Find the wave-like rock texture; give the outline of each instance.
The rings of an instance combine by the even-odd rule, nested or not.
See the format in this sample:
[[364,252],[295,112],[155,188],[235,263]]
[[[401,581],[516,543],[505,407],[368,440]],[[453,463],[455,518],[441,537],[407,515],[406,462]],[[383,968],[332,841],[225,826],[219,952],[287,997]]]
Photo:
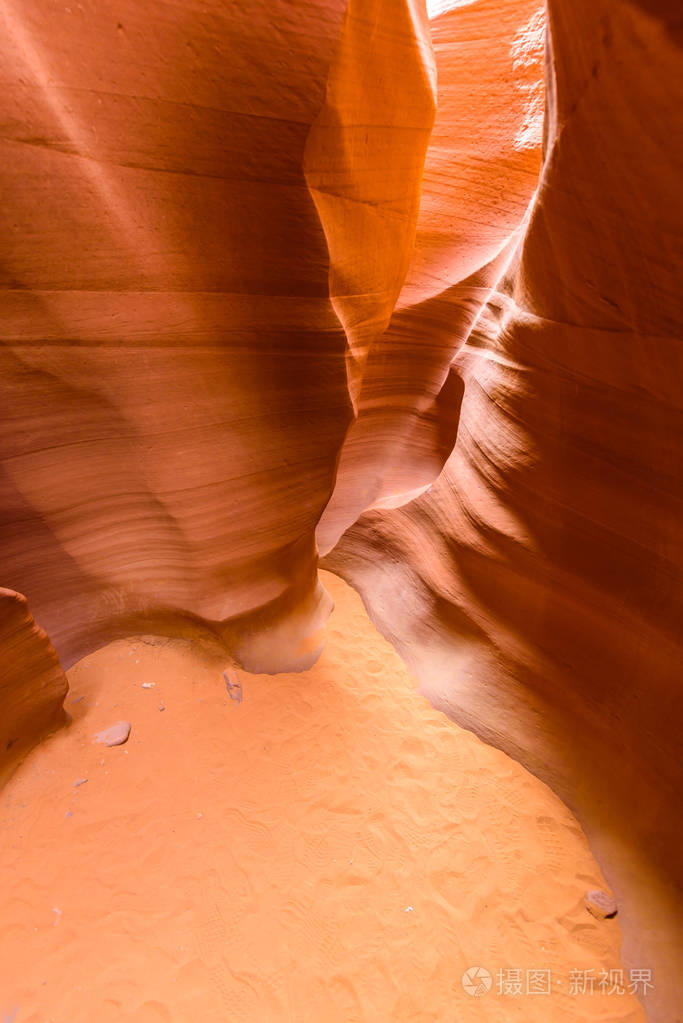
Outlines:
[[17,762],[35,742],[35,738],[59,727],[67,719],[61,705],[68,690],[67,679],[56,652],[44,631],[37,626],[31,614],[25,597],[11,590],[0,589],[0,729],[0,785],[2,785]]
[[[683,100],[682,18],[674,3],[550,2],[545,163],[526,233],[450,370],[462,377],[464,393],[457,442],[441,476],[429,490],[401,508],[371,508],[348,530],[326,563],[358,587],[375,622],[410,663],[430,699],[460,722],[519,759],[561,794],[578,815],[617,894],[625,937],[624,963],[652,968],[656,985],[645,1001],[651,1020],[680,1020],[681,881],[681,604],[681,431],[683,219],[680,186],[683,161],[679,123]],[[489,225],[483,206],[478,213],[482,233]]]
[[411,258],[425,150],[434,116],[434,69],[426,12],[413,0],[345,1],[255,4],[247,16],[239,4],[160,3],[152,13],[133,3],[59,6],[48,0],[10,3],[3,7],[6,58],[3,66],[1,162],[5,210],[10,212],[0,275],[2,434],[0,489],[3,585],[24,593],[66,667],[112,638],[142,631],[197,636],[255,671],[294,670],[308,666],[316,655],[331,602],[317,580],[315,529],[333,488],[339,452],[353,415],[355,386],[374,335],[385,328]]
[[[544,100],[544,12],[539,0],[436,0],[430,27],[419,0],[339,0],[237,4],[122,4],[5,3],[0,169],[7,223],[0,274],[2,447],[0,458],[1,584],[23,595],[65,667],[117,636],[150,632],[196,637],[255,671],[297,670],[315,659],[330,601],[317,580],[317,552],[360,590],[375,621],[412,666],[434,703],[550,781],[582,819],[620,901],[628,965],[656,969],[651,1017],[672,1022],[678,855],[680,601],[681,215],[678,117],[683,106],[680,15],[668,0],[550,0]],[[43,661],[17,656],[13,687],[53,676],[54,686],[36,684],[35,739],[58,714],[62,692],[48,644]]]
[[[307,636],[324,621],[326,603],[316,580],[313,531],[333,484],[335,457],[351,413],[344,369],[346,338],[329,300],[327,244],[302,169],[307,134],[321,107],[343,20],[343,2],[325,7],[274,2],[247,19],[236,5],[162,4],[151,14],[134,3],[112,6],[93,2],[65,8],[38,1],[8,9],[3,98],[2,174],[6,206],[12,214],[2,270],[3,394],[3,584],[23,592],[67,667],[92,648],[144,624],[155,631],[206,630],[266,669],[299,664]],[[286,619],[288,635],[263,636]]]
[[449,11],[431,21],[438,86],[437,112],[425,163],[413,259],[386,331],[375,341],[364,372],[358,403],[358,415],[351,424],[343,448],[334,491],[317,530],[320,552],[325,555],[363,511],[374,505],[406,503],[437,478],[456,441],[463,381],[451,365],[490,289],[538,182],[543,113],[543,59],[544,13],[538,0],[512,0],[504,5],[482,0],[478,4]]

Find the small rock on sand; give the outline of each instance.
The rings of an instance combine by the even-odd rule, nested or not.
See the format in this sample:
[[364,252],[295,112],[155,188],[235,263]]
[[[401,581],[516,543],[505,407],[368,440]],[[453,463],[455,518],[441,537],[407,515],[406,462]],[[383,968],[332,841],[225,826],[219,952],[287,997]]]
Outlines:
[[95,735],[96,742],[102,743],[110,747],[124,744],[128,739],[131,729],[131,725],[129,722],[121,721]]
[[142,688],[152,688],[156,685],[155,684],[154,682],[145,682],[147,683],[142,683]]
[[591,914],[598,919],[613,918],[617,913],[618,908],[616,902],[611,894],[603,890],[591,890],[585,894],[585,903],[586,907]]
[[79,778],[81,779],[77,779],[74,783],[74,787],[78,787],[82,785],[88,781],[88,779],[86,778]]

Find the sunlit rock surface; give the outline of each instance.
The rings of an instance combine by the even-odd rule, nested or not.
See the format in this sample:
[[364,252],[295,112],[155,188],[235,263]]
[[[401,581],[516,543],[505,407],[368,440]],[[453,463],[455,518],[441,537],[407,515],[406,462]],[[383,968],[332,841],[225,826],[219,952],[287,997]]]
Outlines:
[[2,699],[8,737],[22,749],[58,721],[65,684],[53,651],[65,667],[113,638],[145,631],[193,637],[255,671],[297,670],[316,658],[330,602],[317,579],[317,554],[359,589],[375,622],[399,649],[434,703],[546,779],[581,818],[619,901],[627,964],[657,970],[650,1015],[670,1023],[678,921],[680,744],[681,356],[681,16],[674,2],[550,1],[548,38],[541,4],[527,0],[435,0],[428,13],[418,0],[365,0],[237,5],[62,5],[11,0],[3,6],[2,179],[6,227],[0,285],[2,586],[23,595],[53,648],[12,593],[2,606],[25,615],[26,646],[9,639],[11,697]]
[[683,97],[680,13],[668,4],[551,3],[545,164],[526,234],[450,369],[465,381],[457,442],[439,479],[426,493],[401,508],[368,510],[346,533],[326,562],[359,588],[375,621],[408,661],[430,699],[461,723],[512,754],[555,788],[578,813],[616,891],[625,935],[624,962],[655,967],[659,985],[647,1002],[651,1019],[680,1019],[675,982],[681,947],[680,859],[681,723],[681,325],[683,321],[680,111]]

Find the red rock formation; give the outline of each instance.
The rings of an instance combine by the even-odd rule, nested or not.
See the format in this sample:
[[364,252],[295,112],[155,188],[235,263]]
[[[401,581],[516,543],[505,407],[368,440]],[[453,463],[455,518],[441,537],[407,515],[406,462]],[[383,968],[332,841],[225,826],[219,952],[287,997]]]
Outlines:
[[[551,1],[545,163],[527,228],[520,227],[538,180],[543,12],[530,0],[438,3],[430,34],[419,0],[254,4],[248,19],[239,5],[159,5],[151,12],[128,1],[112,9],[92,1],[69,8],[34,0],[6,5],[1,174],[10,229],[2,269],[2,584],[24,593],[66,666],[114,636],[143,630],[189,634],[220,644],[254,671],[302,668],[314,658],[329,603],[316,578],[316,539],[332,567],[359,588],[375,620],[412,665],[434,702],[546,778],[580,815],[621,904],[628,964],[662,967],[652,1004],[671,1023],[667,959],[677,924],[670,886],[677,876],[680,700],[674,684],[680,611],[680,380],[681,152],[674,134],[683,100],[680,16],[668,0]],[[62,697],[55,688],[43,704],[52,713]]]
[[343,18],[343,1],[320,10],[275,2],[248,19],[235,6],[161,5],[151,17],[136,4],[60,7],[38,0],[27,7],[8,7],[2,158],[4,194],[12,215],[2,274],[3,408],[10,414],[3,434],[3,583],[24,592],[66,666],[107,639],[143,626],[159,631],[207,628],[254,666],[277,668],[306,664],[317,645],[307,638],[323,624],[329,602],[316,580],[313,531],[332,487],[335,459],[351,413],[344,368],[345,338],[329,299],[327,243],[302,170],[306,138],[321,108]]
[[61,708],[68,687],[67,680],[56,653],[44,631],[35,624],[24,597],[12,590],[0,589],[0,724],[0,785],[2,785],[15,764],[37,738],[60,726],[67,719]]
[[[625,935],[624,962],[653,968],[658,984],[647,1000],[650,1019],[679,1020],[676,985],[681,931],[680,883],[681,699],[677,676],[681,660],[681,357],[678,336],[683,319],[680,175],[683,153],[677,128],[683,103],[680,15],[671,4],[558,3],[550,3],[550,88],[543,176],[523,245],[489,300],[452,368],[465,382],[458,441],[439,480],[422,496],[397,510],[370,509],[346,534],[327,562],[359,588],[375,621],[404,655],[434,703],[546,779],[579,815],[617,895]],[[488,225],[485,203],[478,216]]]
[[435,69],[424,6],[416,0],[349,0],[335,61],[330,69],[324,103],[309,133],[304,160],[305,175],[324,230],[330,256],[329,286],[331,302],[346,334],[349,393],[356,409],[370,350],[387,329],[411,261],[418,214],[424,161],[435,112]]
[[335,469],[370,343],[387,324],[411,257],[423,164],[434,112],[433,64],[425,11],[408,0],[299,6],[276,2],[246,18],[238,8],[161,5],[152,20],[133,3],[111,9],[92,3],[66,9],[38,0],[27,7],[5,4],[6,50],[2,148],[3,190],[11,217],[1,273],[3,441],[0,499],[3,533],[2,583],[25,594],[66,666],[110,638],[139,630],[191,634],[222,645],[255,671],[305,667],[315,657],[330,602],[317,580],[314,530],[334,485]]
[[138,630],[192,634],[222,645],[255,671],[302,668],[314,658],[330,603],[317,580],[314,530],[333,487],[336,465],[369,345],[387,324],[411,257],[423,163],[434,111],[433,63],[425,11],[410,0],[300,6],[274,3],[246,18],[238,8],[161,5],[153,20],[134,3],[110,9],[94,3],[64,9],[40,0],[25,8],[5,6],[8,49],[3,96],[3,184],[12,216],[1,281],[3,406],[9,413],[3,437],[0,503],[3,526],[3,583],[24,592],[66,666],[109,639]]
[[[522,219],[538,180],[543,110],[542,70],[544,19],[538,0],[514,0],[503,5],[488,0],[438,16],[431,24],[438,85],[438,109],[425,163],[413,261],[386,331],[376,339],[363,376],[357,416],[350,427],[341,457],[333,496],[316,531],[320,552],[326,554],[366,508],[384,502],[403,504],[436,478],[455,444],[463,382],[450,366],[507,255],[505,250]],[[361,252],[366,240],[353,235]]]

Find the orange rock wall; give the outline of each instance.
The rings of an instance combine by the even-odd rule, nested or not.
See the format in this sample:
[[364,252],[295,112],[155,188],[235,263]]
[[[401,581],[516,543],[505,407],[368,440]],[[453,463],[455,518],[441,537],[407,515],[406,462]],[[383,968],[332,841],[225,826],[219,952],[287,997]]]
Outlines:
[[[516,757],[555,788],[578,814],[620,901],[626,964],[653,967],[659,982],[647,1001],[651,1019],[680,1019],[676,979],[681,946],[680,792],[681,788],[681,432],[683,209],[680,192],[683,73],[680,15],[673,4],[560,3],[551,1],[545,163],[525,235],[448,372],[460,378],[464,394],[456,444],[439,479],[413,502],[394,509],[375,505],[351,526],[325,562],[359,588],[374,620],[413,668],[426,695],[459,722]],[[481,201],[471,232],[490,227],[487,203]]]
[[445,13],[431,21],[438,96],[435,121],[425,162],[413,258],[387,329],[375,342],[367,362],[358,401],[358,414],[347,432],[333,494],[316,532],[320,551],[325,555],[363,511],[377,502],[402,503],[412,498],[438,476],[456,441],[463,381],[450,365],[496,277],[497,269],[533,195],[540,167],[543,102],[543,9],[537,0],[514,0],[503,5],[486,0]]
[[[679,743],[680,501],[681,154],[676,129],[683,104],[680,15],[671,1],[550,0],[548,45],[539,0],[439,2],[429,23],[419,0],[338,0],[260,5],[157,4],[152,15],[137,4],[5,3],[1,162],[6,228],[0,279],[2,585],[25,596],[65,667],[114,637],[144,631],[194,636],[258,672],[304,668],[318,651],[330,602],[317,579],[317,550],[361,592],[375,621],[401,652],[436,705],[518,758],[552,785],[579,814],[621,902],[629,965],[662,967],[652,1010],[671,1023],[667,986],[677,929]],[[63,696],[48,647],[41,664],[13,649],[12,687],[37,692],[34,738],[53,720]]]
[[255,670],[302,669],[314,660],[331,602],[317,580],[315,529],[334,486],[335,470],[369,349],[388,322],[412,255],[423,166],[435,110],[434,62],[425,9],[413,0],[270,4],[246,17],[236,5],[160,5],[151,16],[136,5],[81,4],[69,8],[37,0],[4,8],[7,58],[3,72],[2,184],[10,216],[0,275],[3,434],[0,485],[3,555],[1,583],[24,594],[66,667],[113,637],[143,630],[196,636]]
[[4,782],[12,767],[33,743],[35,738],[59,727],[67,719],[61,706],[68,689],[67,680],[56,653],[44,631],[36,625],[23,596],[11,590],[0,589],[0,709],[0,786]]
[[[109,639],[144,624],[155,631],[207,630],[266,668],[301,662],[300,645],[325,618],[327,604],[316,580],[313,531],[332,486],[336,453],[351,413],[344,369],[345,336],[329,300],[327,244],[302,170],[306,138],[321,106],[343,19],[343,2],[319,8],[275,2],[248,20],[235,5],[160,4],[153,17],[137,4],[85,3],[69,8],[40,0],[7,8],[2,178],[10,221],[2,268],[3,370],[3,583],[27,595],[33,612],[50,635],[65,667]],[[261,635],[285,618],[289,625],[274,655]],[[227,620],[240,622],[228,636],[223,626]]]

